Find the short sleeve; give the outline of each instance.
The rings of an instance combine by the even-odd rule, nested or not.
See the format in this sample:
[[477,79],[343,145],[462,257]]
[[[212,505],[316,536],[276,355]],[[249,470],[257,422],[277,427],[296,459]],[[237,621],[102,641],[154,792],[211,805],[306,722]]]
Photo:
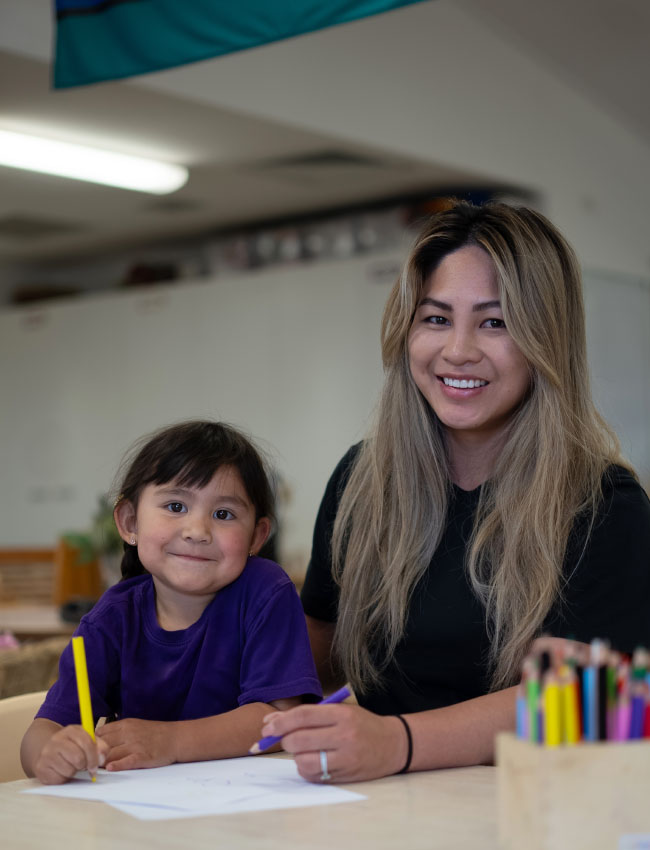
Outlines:
[[294,584],[287,578],[265,603],[247,629],[241,662],[239,706],[256,701],[267,702],[278,699],[301,696],[321,699],[322,693],[311,651],[303,612]]
[[334,622],[337,618],[339,590],[332,576],[332,563],[331,548],[332,532],[340,500],[348,480],[353,465],[358,455],[361,443],[351,448],[337,465],[327,485],[317,516],[314,529],[311,556],[301,594],[301,600],[305,614],[323,621]]
[[[119,674],[119,660],[116,653],[99,628],[95,624],[82,620],[73,635],[83,636],[87,664],[93,713],[95,724],[102,717],[109,717],[119,711],[119,681],[114,680]],[[35,716],[46,718],[64,726],[80,723],[80,715],[72,647],[70,642],[64,649],[59,662],[59,673],[57,679],[48,692],[45,701]]]
[[610,467],[603,485],[603,500],[590,533],[584,521],[575,528],[567,552],[565,567],[566,584],[561,601],[547,621],[547,633],[588,642],[596,637],[608,639],[613,648],[630,653],[639,645],[650,646],[650,502],[646,494],[630,473],[620,467]]

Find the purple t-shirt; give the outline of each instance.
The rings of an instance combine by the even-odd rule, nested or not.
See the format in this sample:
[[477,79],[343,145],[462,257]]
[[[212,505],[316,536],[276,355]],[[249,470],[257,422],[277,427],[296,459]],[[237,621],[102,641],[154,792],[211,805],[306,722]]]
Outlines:
[[[193,719],[215,715],[248,703],[306,695],[319,698],[322,694],[310,649],[304,616],[294,585],[277,563],[251,556],[241,576],[218,592],[198,621],[185,630],[165,631],[158,624],[155,611],[155,589],[149,574],[124,581],[110,588],[80,623],[75,633],[84,637],[94,718],[114,716],[166,721]],[[49,691],[37,715],[66,726],[80,722],[72,649],[68,644],[61,656],[58,679]]]

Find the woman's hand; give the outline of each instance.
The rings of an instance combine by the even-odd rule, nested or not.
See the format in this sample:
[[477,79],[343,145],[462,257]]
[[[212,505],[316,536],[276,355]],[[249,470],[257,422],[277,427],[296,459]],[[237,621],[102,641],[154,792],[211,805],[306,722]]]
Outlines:
[[175,762],[173,723],[128,718],[107,724],[98,729],[96,733],[106,748],[105,766],[108,771],[164,766]]
[[300,775],[311,782],[320,782],[322,773],[320,751],[326,752],[328,772],[332,782],[339,783],[373,779],[399,772],[405,766],[408,750],[407,736],[402,722],[394,716],[380,716],[354,705],[303,705],[285,712],[269,714],[264,719],[262,736],[281,736],[284,749],[294,755]]
[[107,749],[106,744],[100,741],[94,742],[81,725],[71,725],[58,729],[44,744],[34,765],[34,776],[44,784],[61,784],[72,778],[78,771],[87,770],[93,774],[104,762]]

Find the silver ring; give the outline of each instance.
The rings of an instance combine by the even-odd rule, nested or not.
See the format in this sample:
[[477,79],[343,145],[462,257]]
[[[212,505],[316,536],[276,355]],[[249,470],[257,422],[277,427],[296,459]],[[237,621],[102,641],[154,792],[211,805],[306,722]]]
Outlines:
[[328,766],[327,755],[326,751],[322,750],[319,752],[320,758],[321,773],[320,780],[323,782],[327,781],[332,778],[328,771]]

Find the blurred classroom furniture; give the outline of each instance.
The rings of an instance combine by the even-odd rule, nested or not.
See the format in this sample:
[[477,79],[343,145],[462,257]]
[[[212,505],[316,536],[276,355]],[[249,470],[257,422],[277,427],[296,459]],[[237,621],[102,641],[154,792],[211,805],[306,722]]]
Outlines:
[[101,595],[102,589],[99,568],[96,558],[65,538],[61,538],[55,548],[0,549],[0,634],[6,632],[14,636],[22,644],[17,648],[0,648],[0,699],[48,688],[56,677],[58,658],[76,624],[72,619],[66,620],[61,616],[62,606],[85,609]]
[[348,789],[367,796],[366,800],[335,805],[285,809],[185,819],[140,821],[101,802],[21,794],[22,790],[34,786],[36,780],[24,780],[0,785],[0,813],[6,834],[11,836],[13,846],[28,850],[67,850],[71,847],[91,847],[95,850],[137,850],[154,847],[158,850],[191,847],[195,850],[213,850],[218,847],[240,850],[283,850],[305,844],[312,850],[391,850],[402,847],[406,850],[497,850],[497,816],[496,769],[491,767],[472,767],[395,776],[375,781],[347,785]]
[[0,700],[0,783],[7,782],[25,778],[20,761],[20,744],[24,734],[45,697],[46,691],[39,691],[20,695]]
[[99,566],[96,558],[82,556],[80,548],[62,537],[55,548],[29,549],[0,549],[0,632],[9,631],[20,640],[34,639],[71,634],[75,624],[63,620],[60,613],[61,606],[76,599],[97,600],[102,592],[102,587]]
[[55,558],[56,550],[52,548],[27,548],[23,549],[0,549],[0,606],[17,604],[50,605],[54,603]]
[[0,700],[35,691],[40,691],[49,687],[57,677],[59,656],[69,640],[66,635],[22,644],[17,649],[0,649]]

